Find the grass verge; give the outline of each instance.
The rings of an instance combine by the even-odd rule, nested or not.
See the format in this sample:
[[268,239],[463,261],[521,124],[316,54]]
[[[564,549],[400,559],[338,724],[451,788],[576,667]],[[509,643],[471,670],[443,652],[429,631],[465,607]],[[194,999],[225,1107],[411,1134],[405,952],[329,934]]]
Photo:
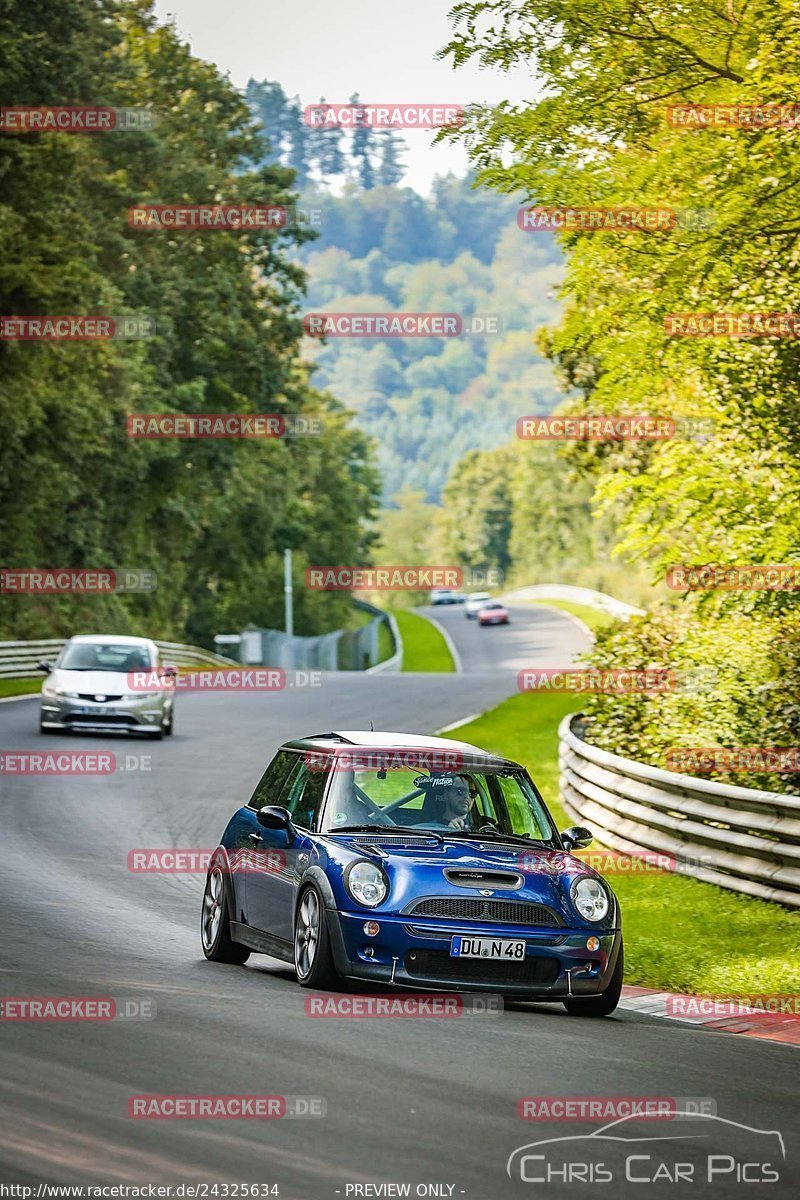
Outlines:
[[44,677],[43,675],[37,678],[19,679],[0,679],[0,698],[19,695],[30,694],[36,694],[40,692]]
[[403,642],[403,672],[453,672],[455,668],[452,656],[440,631],[428,620],[418,614],[395,609],[394,614]]
[[[613,876],[608,879],[622,906],[625,941],[625,982],[693,994],[734,995],[769,993],[790,994],[800,993],[800,921],[798,915],[776,904],[761,901],[667,872]],[[507,756],[527,766],[561,829],[573,823],[565,814],[558,797],[557,726],[564,715],[579,708],[575,697],[529,692],[511,698],[473,722],[460,727],[451,735]]]

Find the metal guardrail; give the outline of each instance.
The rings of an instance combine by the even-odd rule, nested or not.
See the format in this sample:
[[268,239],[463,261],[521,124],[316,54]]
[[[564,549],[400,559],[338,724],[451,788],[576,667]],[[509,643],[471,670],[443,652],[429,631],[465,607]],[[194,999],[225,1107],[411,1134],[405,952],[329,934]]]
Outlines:
[[[355,601],[357,606],[373,614],[373,619],[364,626],[351,630],[339,630],[316,637],[290,637],[283,631],[250,629],[249,636],[258,640],[258,652],[253,661],[260,665],[281,666],[290,669],[366,670],[370,672],[400,670],[402,666],[402,640],[394,617],[363,601]],[[30,678],[38,675],[37,665],[40,660],[55,660],[67,638],[0,642],[0,679]],[[198,646],[155,640],[165,659],[181,668],[206,665],[239,666],[239,662]],[[379,662],[379,627],[383,622],[388,626],[395,653],[383,662]]]
[[565,718],[559,728],[560,798],[572,819],[595,830],[600,841],[615,851],[634,854],[650,851],[668,855],[675,860],[674,871],[739,892],[800,909],[800,796],[750,789],[685,775],[638,763],[601,749],[584,740],[585,721],[574,714]]
[[[309,636],[289,635],[285,631],[251,626],[242,632],[241,659],[249,665],[267,665],[287,669],[342,671],[384,671],[397,670],[402,661],[402,644],[396,622],[391,615],[365,601],[354,599],[353,606],[370,614],[372,619],[359,627],[334,630],[329,633]],[[388,627],[394,653],[388,658],[380,662],[380,626]]]
[[553,584],[523,586],[506,591],[503,596],[504,601],[510,603],[529,600],[562,600],[580,604],[620,619],[626,619],[634,615],[642,615],[644,610],[617,599],[605,593],[593,589],[569,585]]
[[388,612],[384,614],[388,624],[395,648],[395,653],[389,658],[366,669],[366,674],[389,672],[397,672],[402,671],[403,659],[403,641],[394,615]]
[[[0,642],[0,679],[28,678],[38,676],[37,663],[43,660],[54,660],[60,652],[67,638],[32,641]],[[207,664],[215,664],[223,666],[238,665],[231,660],[197,646],[156,640],[156,644],[162,652],[165,659],[179,666],[201,666]]]

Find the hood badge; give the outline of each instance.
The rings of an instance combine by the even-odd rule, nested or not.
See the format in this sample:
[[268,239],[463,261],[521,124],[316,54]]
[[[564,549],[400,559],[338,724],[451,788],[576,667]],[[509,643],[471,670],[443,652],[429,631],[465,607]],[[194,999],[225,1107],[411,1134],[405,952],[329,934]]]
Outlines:
[[484,889],[480,889],[480,894],[487,897],[491,897],[494,893],[490,890]]

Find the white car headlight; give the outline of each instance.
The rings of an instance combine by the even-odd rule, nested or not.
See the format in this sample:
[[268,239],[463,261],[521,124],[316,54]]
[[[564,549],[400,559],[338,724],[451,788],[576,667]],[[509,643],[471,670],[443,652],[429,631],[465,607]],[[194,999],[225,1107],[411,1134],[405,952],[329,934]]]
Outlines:
[[346,888],[350,894],[358,903],[367,907],[375,907],[381,904],[388,894],[389,888],[388,879],[380,867],[373,863],[366,861],[359,861],[352,865],[345,877]]
[[150,692],[137,692],[130,695],[127,699],[146,700],[151,700],[160,699],[163,694],[159,691],[152,691]]
[[52,687],[50,688],[43,686],[41,694],[47,698],[65,697],[66,698],[78,698],[78,693],[66,690],[60,687]]
[[610,905],[608,893],[601,883],[593,877],[583,876],[574,881],[571,888],[572,901],[579,914],[586,920],[594,922],[600,921],[607,915]]

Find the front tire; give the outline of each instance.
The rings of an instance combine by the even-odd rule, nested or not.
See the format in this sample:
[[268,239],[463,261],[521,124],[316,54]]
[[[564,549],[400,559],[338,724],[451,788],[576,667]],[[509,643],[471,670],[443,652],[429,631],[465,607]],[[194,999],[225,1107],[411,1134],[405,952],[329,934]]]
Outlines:
[[304,890],[300,896],[295,918],[294,957],[297,980],[301,987],[310,987],[330,990],[336,987],[338,977],[333,958],[322,896],[312,884]]
[[204,893],[201,920],[201,940],[204,956],[211,961],[240,965],[246,962],[252,952],[246,947],[233,941],[230,935],[230,915],[227,889],[221,867],[217,865],[212,867],[208,874]]
[[588,1017],[601,1017],[609,1015],[614,1012],[619,1002],[622,987],[624,968],[624,952],[621,944],[619,953],[612,977],[606,989],[598,995],[584,998],[573,998],[563,1001],[565,1009],[570,1015]]

